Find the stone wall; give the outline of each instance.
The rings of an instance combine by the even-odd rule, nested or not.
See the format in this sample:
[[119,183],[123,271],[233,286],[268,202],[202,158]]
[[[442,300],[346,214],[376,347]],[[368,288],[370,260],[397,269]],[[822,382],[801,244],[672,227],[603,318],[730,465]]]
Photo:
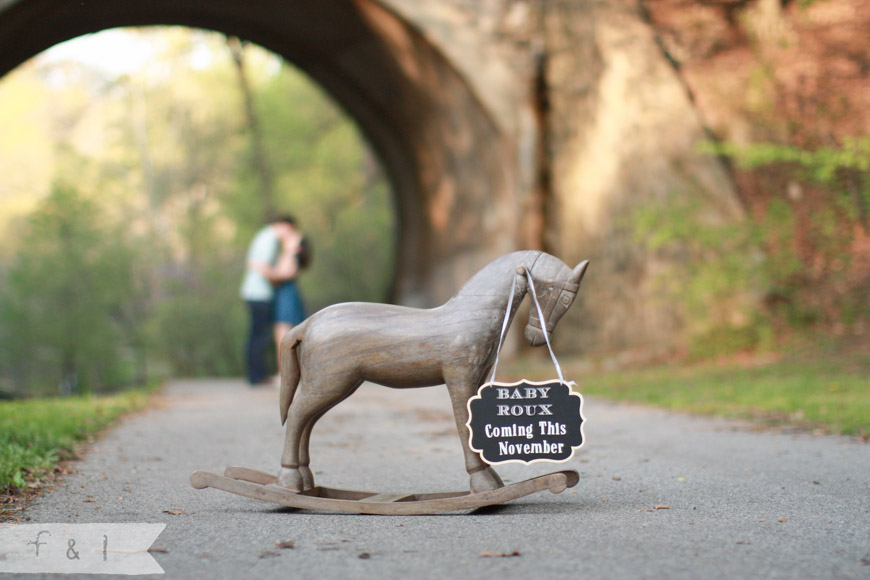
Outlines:
[[583,352],[616,353],[636,352],[640,356],[650,356],[679,347],[687,321],[680,304],[662,293],[662,277],[680,266],[681,254],[652,252],[636,234],[634,217],[650,206],[671,203],[676,197],[689,197],[703,204],[705,218],[714,222],[741,219],[742,210],[729,177],[717,158],[696,154],[695,146],[707,137],[684,85],[658,45],[653,30],[639,12],[637,2],[606,0],[579,3],[563,0],[550,2],[547,26],[550,84],[553,103],[550,120],[554,127],[551,142],[553,170],[552,247],[569,262],[585,256],[594,263],[579,306],[566,321],[579,329],[577,344]]
[[504,160],[517,166],[512,202],[517,216],[516,247],[545,249],[572,264],[588,258],[593,262],[579,300],[561,325],[557,337],[561,350],[604,357],[617,354],[647,358],[680,347],[686,320],[680,305],[661,293],[661,278],[680,263],[681,256],[651,252],[633,231],[632,215],[651,205],[668,203],[676,195],[700,200],[707,220],[741,220],[742,211],[729,176],[717,158],[695,154],[694,148],[706,135],[683,82],[660,49],[654,32],[635,2],[623,0],[554,0],[531,2],[512,0],[417,2],[410,0],[385,0],[438,46],[471,86],[512,143],[511,159]]

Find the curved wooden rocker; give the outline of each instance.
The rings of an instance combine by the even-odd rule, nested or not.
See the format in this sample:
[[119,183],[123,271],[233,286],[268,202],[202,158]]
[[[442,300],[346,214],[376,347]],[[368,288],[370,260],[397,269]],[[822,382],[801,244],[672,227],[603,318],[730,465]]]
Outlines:
[[422,515],[462,510],[470,510],[514,500],[546,489],[557,494],[579,483],[579,474],[573,470],[555,472],[501,487],[490,491],[474,493],[467,491],[431,493],[383,493],[337,489],[319,486],[300,492],[294,492],[277,485],[277,476],[261,471],[243,467],[228,467],[223,476],[205,471],[195,471],[189,479],[195,489],[213,488],[254,499],[294,508],[319,511],[382,515]]

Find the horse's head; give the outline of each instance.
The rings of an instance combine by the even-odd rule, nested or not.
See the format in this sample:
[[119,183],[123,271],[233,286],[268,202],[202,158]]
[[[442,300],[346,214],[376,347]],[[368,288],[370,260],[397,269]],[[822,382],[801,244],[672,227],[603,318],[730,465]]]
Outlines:
[[573,303],[577,295],[580,283],[585,273],[589,262],[584,260],[572,270],[557,259],[543,263],[536,263],[533,268],[532,277],[534,281],[534,289],[541,307],[544,320],[543,326],[539,318],[537,309],[532,303],[529,321],[524,333],[529,344],[534,347],[540,346],[546,343],[543,327],[548,334],[552,333],[559,321]]

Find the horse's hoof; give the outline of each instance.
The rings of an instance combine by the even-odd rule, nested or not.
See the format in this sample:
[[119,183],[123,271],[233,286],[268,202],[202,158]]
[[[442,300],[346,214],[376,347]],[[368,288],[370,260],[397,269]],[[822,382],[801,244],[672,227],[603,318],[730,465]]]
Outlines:
[[303,477],[298,468],[290,468],[282,467],[277,479],[276,484],[279,486],[295,492],[300,492],[305,489]]
[[314,476],[309,466],[300,466],[299,468],[302,478],[304,489],[307,490],[311,489],[315,487]]
[[493,490],[504,487],[504,483],[496,472],[490,467],[470,473],[471,490],[473,494]]

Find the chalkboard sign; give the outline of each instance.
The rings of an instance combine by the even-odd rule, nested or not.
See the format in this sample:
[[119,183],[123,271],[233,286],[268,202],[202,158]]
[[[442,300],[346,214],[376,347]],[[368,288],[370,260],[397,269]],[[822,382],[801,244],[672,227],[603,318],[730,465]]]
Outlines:
[[583,444],[582,417],[582,397],[568,385],[557,380],[546,382],[522,381],[509,384],[493,382],[484,384],[468,402],[470,439],[470,446],[489,464],[513,462],[530,463],[538,461],[563,462],[571,458],[575,450]]

